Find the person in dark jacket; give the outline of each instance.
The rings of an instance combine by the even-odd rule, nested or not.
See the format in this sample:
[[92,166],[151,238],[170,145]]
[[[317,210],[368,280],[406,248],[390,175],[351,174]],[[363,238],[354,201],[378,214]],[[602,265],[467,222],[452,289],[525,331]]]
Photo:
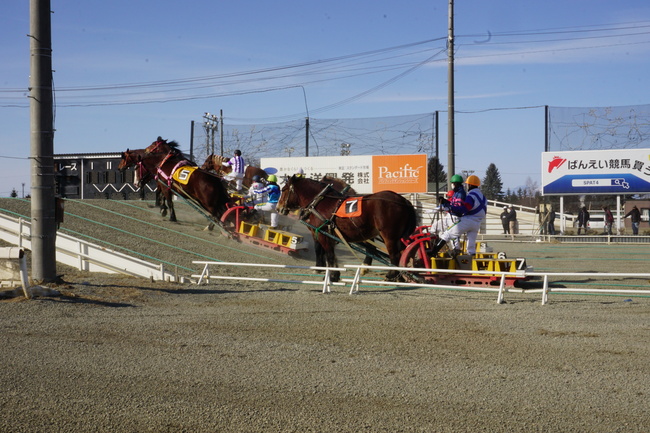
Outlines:
[[581,233],[581,229],[584,228],[585,234],[587,234],[588,227],[588,223],[590,218],[589,212],[588,212],[586,207],[584,205],[580,210],[579,214],[578,215],[578,235],[582,234]]
[[555,225],[556,214],[553,207],[550,207],[550,211],[549,209],[547,220],[548,218],[548,234],[550,235],[554,235],[556,234],[555,227],[554,223]]
[[500,215],[500,220],[501,218],[502,225],[504,232],[506,235],[510,233],[509,227],[508,212],[508,207],[504,205],[503,210],[503,211]]
[[636,205],[634,205],[632,209],[624,216],[624,218],[631,217],[633,235],[638,235],[639,225],[640,225],[641,217],[640,212]]
[[512,204],[509,208],[508,218],[509,226],[510,233],[512,238],[514,239],[514,234],[518,234],[518,228],[517,213]]
[[608,235],[612,235],[612,228],[614,220],[613,214],[612,213],[608,206],[603,206],[602,208],[605,213],[604,218],[604,230],[603,234]]

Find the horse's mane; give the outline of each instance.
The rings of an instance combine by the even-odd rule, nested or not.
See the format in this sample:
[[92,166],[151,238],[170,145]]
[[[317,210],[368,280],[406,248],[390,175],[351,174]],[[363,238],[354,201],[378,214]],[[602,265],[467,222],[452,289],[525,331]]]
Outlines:
[[326,175],[322,177],[320,182],[328,184],[332,184],[335,190],[344,194],[345,195],[355,195],[358,193],[351,186],[344,181],[342,179]]
[[[180,150],[180,146],[178,142],[174,140],[170,141],[165,140],[160,144],[169,148],[168,152],[172,152],[176,155],[179,156],[188,161],[194,166],[198,165],[190,158],[190,156],[184,153]],[[155,142],[151,144],[155,144]]]

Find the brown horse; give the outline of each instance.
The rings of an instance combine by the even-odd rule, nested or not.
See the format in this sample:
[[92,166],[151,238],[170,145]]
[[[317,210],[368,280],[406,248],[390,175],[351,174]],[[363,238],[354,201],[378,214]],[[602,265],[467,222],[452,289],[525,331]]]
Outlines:
[[[335,268],[338,264],[334,251],[336,240],[324,234],[324,231],[349,243],[359,243],[380,236],[384,242],[389,256],[390,263],[398,266],[401,252],[404,247],[403,239],[411,235],[417,224],[416,212],[411,203],[403,197],[391,191],[384,191],[362,196],[352,196],[356,203],[346,201],[346,196],[331,188],[326,189],[328,184],[310,179],[294,176],[286,180],[277,208],[278,212],[285,214],[290,211],[300,209],[303,215],[302,219],[308,224],[316,242],[320,244],[325,252],[327,265]],[[391,271],[386,275],[386,279],[394,279],[399,273],[395,271]],[[354,211],[345,216],[341,208],[342,203],[346,211],[352,211],[355,204]],[[340,275],[335,271],[332,276],[332,281],[337,281]]]
[[[207,157],[201,168],[203,170],[208,170],[206,171],[214,170],[217,176],[224,176],[232,171],[232,167],[223,165],[224,162],[229,161],[229,158],[213,154]],[[249,188],[253,182],[252,178],[257,174],[261,179],[265,179],[269,176],[263,169],[247,165],[244,172],[243,185],[247,188]]]
[[138,171],[143,175],[153,175],[157,180],[176,194],[186,199],[191,204],[198,207],[217,221],[226,210],[231,199],[220,179],[207,172],[200,170],[179,150],[176,142],[157,141],[145,149],[135,150],[128,150],[122,154],[122,159],[118,168],[122,170],[135,163]]
[[[141,188],[154,178],[153,174],[142,170],[142,166],[138,165],[138,157],[145,152],[145,149],[139,149],[135,150],[127,151],[128,154],[126,159],[124,159],[125,154],[123,154],[123,158],[119,165],[121,171],[131,167],[136,166],[137,168],[135,172],[134,183],[136,186]],[[170,188],[165,184],[160,182],[156,182],[156,191],[155,204],[160,207],[161,216],[165,217],[169,209],[169,220],[172,222],[177,222],[175,211],[172,198],[173,194]]]

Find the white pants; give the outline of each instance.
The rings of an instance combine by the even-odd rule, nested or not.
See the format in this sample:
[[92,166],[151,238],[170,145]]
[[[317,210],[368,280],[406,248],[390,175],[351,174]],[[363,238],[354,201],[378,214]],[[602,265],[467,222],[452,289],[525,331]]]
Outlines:
[[225,180],[230,181],[235,180],[236,182],[236,190],[238,191],[242,191],[243,185],[243,183],[244,173],[238,173],[233,172],[226,174],[224,177]]
[[455,239],[459,239],[462,234],[467,234],[467,253],[471,255],[476,253],[476,241],[481,223],[484,217],[482,212],[480,216],[474,215],[461,217],[459,221],[440,235],[440,239],[441,239],[448,243]]
[[270,216],[271,222],[271,227],[277,227],[278,225],[278,215],[276,211],[277,203],[266,202],[268,203],[263,203],[255,205],[255,209],[265,211],[270,211],[271,213],[271,218]]

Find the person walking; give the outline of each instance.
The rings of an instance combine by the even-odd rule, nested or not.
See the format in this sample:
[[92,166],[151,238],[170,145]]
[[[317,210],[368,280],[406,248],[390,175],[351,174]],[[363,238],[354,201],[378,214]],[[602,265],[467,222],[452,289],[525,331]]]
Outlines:
[[472,175],[466,178],[465,183],[468,189],[464,200],[451,200],[441,199],[440,205],[443,209],[448,210],[459,217],[457,222],[440,235],[439,239],[433,247],[432,255],[435,256],[448,242],[461,237],[462,233],[467,235],[467,253],[470,255],[476,255],[476,241],[480,226],[486,215],[487,207],[487,200],[480,190],[480,180],[476,175]]
[[500,218],[502,223],[503,230],[503,234],[507,235],[508,234],[510,233],[508,215],[508,206],[504,206],[503,208],[503,212],[500,214]]
[[614,220],[614,219],[613,215],[608,206],[603,206],[602,208],[605,213],[604,218],[604,230],[603,234],[608,235],[612,235],[612,227]]
[[232,167],[232,171],[223,177],[225,180],[230,181],[235,180],[236,184],[236,191],[241,193],[243,186],[243,182],[245,170],[245,163],[244,159],[241,155],[241,151],[238,149],[234,151],[234,156],[227,161],[223,162],[222,165]]
[[271,220],[270,228],[274,229],[278,229],[278,215],[276,211],[277,205],[281,194],[281,190],[277,184],[277,177],[272,174],[267,177],[267,184],[264,188],[257,190],[253,190],[253,194],[267,194],[267,202],[256,204],[254,209],[271,212],[270,220]]
[[587,232],[589,223],[590,215],[585,206],[583,206],[580,210],[578,216],[578,235],[582,234],[581,233],[581,229],[584,228],[585,234],[586,236]]
[[631,217],[631,219],[633,235],[638,235],[639,227],[641,219],[640,211],[639,210],[635,204],[632,209],[624,216],[624,218]]

